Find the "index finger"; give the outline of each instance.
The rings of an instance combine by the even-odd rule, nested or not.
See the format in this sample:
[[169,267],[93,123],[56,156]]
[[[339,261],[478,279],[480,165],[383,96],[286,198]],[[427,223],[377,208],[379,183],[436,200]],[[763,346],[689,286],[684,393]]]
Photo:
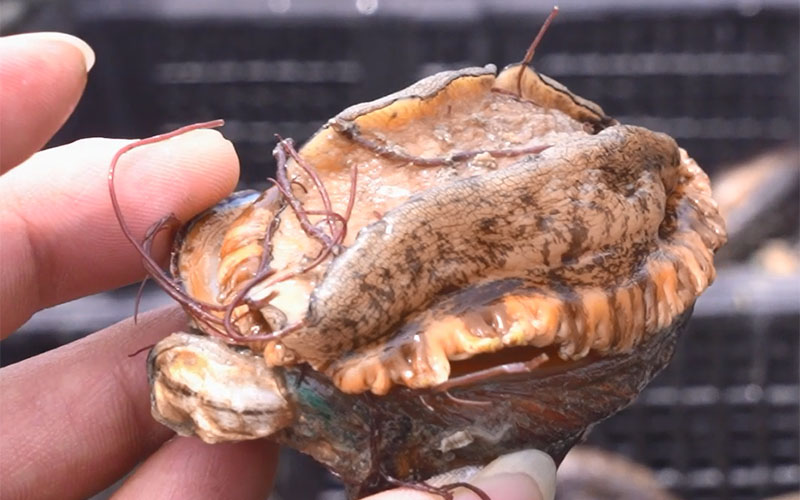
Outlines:
[[[23,323],[34,311],[62,302],[136,281],[145,275],[140,257],[122,233],[111,205],[107,184],[108,166],[115,152],[129,142],[120,140],[90,139],[42,152],[0,177],[0,231],[4,236],[0,251],[0,260],[14,265],[0,267],[0,333],[6,335]],[[149,145],[132,151],[122,158],[118,166],[116,185],[122,211],[135,235],[141,237],[153,223],[170,213],[185,221],[230,193],[238,178],[238,160],[232,144],[215,131],[197,130],[161,143]],[[153,248],[157,258],[166,256],[165,238]]]

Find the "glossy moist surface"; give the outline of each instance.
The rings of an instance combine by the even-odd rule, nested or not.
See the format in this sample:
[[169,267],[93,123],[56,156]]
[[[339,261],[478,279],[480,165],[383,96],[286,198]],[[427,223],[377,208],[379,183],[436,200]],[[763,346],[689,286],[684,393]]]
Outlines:
[[[357,115],[358,109],[341,113],[344,117],[358,116],[351,122],[364,138],[416,157],[441,159],[457,151],[477,151],[552,145],[574,136],[588,136],[581,123],[556,110],[547,110],[512,96],[491,91],[494,75],[461,76],[427,99],[405,98],[370,113]],[[362,228],[382,220],[388,212],[406,202],[411,197],[432,188],[449,184],[456,180],[485,174],[512,165],[523,155],[499,158],[484,154],[447,165],[423,166],[399,159],[385,158],[351,140],[332,125],[320,131],[301,151],[301,155],[318,171],[330,196],[334,211],[344,212],[349,199],[351,166],[358,169],[356,202],[348,224],[348,236],[344,244],[350,246]],[[319,250],[319,244],[300,229],[297,218],[287,210],[272,240],[272,266],[280,269],[293,267]],[[321,266],[312,271],[273,287],[279,293],[271,303],[286,312],[289,322],[305,316],[311,291],[320,284],[327,267]],[[309,189],[308,194],[298,187],[294,192],[308,211],[323,209],[318,192],[307,175],[293,162],[288,165],[290,175]],[[390,237],[395,228],[387,226],[385,231]]]
[[[396,95],[344,110],[300,150],[300,156],[316,171],[330,197],[333,210],[342,214],[350,199],[352,168],[357,170],[355,201],[342,251],[314,269],[273,286],[253,289],[251,299],[270,297],[263,312],[277,328],[303,319],[306,326],[266,346],[265,359],[272,364],[307,362],[328,374],[343,391],[385,393],[395,384],[426,388],[448,380],[451,361],[519,345],[554,348],[563,359],[579,359],[590,353],[626,352],[688,309],[713,278],[712,252],[724,242],[724,229],[712,201],[706,176],[667,136],[639,128],[612,125],[601,110],[528,69],[517,89],[518,67],[495,76],[491,67],[436,75]],[[320,244],[301,229],[296,213],[263,201],[243,211],[215,248],[222,248],[219,268],[203,266],[202,276],[186,280],[200,285],[191,293],[226,300],[220,289],[233,290],[251,274],[253,258],[260,257],[267,226],[277,221],[270,238],[271,264],[275,269],[297,269],[319,252]],[[323,209],[321,194],[308,174],[292,161],[286,166],[297,198],[308,211]],[[183,252],[183,273],[195,273],[198,252]],[[204,279],[219,284],[202,288]]]

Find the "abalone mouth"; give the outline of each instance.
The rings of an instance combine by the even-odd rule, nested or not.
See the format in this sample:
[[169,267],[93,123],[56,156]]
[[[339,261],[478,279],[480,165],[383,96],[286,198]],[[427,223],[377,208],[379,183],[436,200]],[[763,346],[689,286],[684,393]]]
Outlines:
[[325,374],[344,392],[386,394],[395,384],[430,389],[451,380],[451,362],[519,346],[547,349],[552,359],[572,360],[630,352],[646,337],[664,329],[688,309],[714,278],[713,253],[725,240],[724,227],[711,197],[707,175],[669,137],[640,128],[617,125],[598,107],[528,69],[515,66],[495,76],[493,66],[439,74],[394,95],[343,111],[297,152],[285,140],[277,146],[278,186],[242,205],[240,198],[191,226],[181,241],[172,267],[192,298],[228,309],[224,330],[216,315],[194,316],[201,330],[230,337],[261,351],[269,366],[304,363]]
[[511,365],[523,365],[536,359],[535,368],[531,370],[531,376],[544,377],[573,369],[577,369],[601,358],[601,355],[591,351],[579,360],[564,359],[559,356],[557,346],[539,347],[527,346],[509,347],[497,352],[477,354],[467,359],[450,361],[450,379],[456,379],[470,374],[483,372],[496,368]]

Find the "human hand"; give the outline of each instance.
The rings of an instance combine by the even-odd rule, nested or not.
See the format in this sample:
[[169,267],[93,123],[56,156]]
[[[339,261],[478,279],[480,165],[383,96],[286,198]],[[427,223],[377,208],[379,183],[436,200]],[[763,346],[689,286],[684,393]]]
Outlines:
[[[137,325],[128,320],[61,348],[0,370],[0,497],[4,499],[31,498],[85,498],[115,482],[141,461],[145,460],[117,493],[118,498],[266,498],[276,460],[276,446],[264,441],[210,447],[195,439],[177,438],[149,415],[149,392],[143,356],[128,358],[129,354],[185,326],[185,316],[176,307],[143,315]],[[67,119],[82,93],[94,55],[78,41],[27,35],[0,38],[0,171],[5,172],[0,179],[0,334],[7,336],[41,308],[139,280],[145,275],[138,255],[121,234],[110,204],[106,181],[109,160],[126,141],[93,138],[35,154]],[[120,167],[117,185],[124,212],[138,236],[163,215],[174,211],[183,221],[219,200],[234,188],[238,174],[238,160],[231,144],[215,131],[197,131],[161,144],[145,147],[127,154]],[[155,247],[162,260],[167,253],[166,236]]]
[[[554,500],[556,468],[550,456],[538,450],[524,450],[499,457],[479,470],[464,469],[443,474],[427,482],[433,485],[440,486],[451,483],[466,482],[478,488],[493,500]],[[439,496],[407,488],[383,492],[369,497],[363,500],[439,500]],[[454,489],[454,500],[480,500],[479,496],[474,492],[464,488]]]
[[[84,498],[103,489],[140,464],[117,492],[114,498],[265,498],[270,488],[278,454],[276,446],[266,440],[211,446],[192,438],[178,438],[149,416],[149,390],[143,358],[128,355],[185,326],[186,318],[178,308],[168,308],[142,315],[136,324],[130,319],[50,352],[0,370],[0,497],[4,499],[29,498]],[[110,157],[128,141],[94,138],[36,153],[69,117],[81,94],[95,57],[90,48],[75,38],[38,34],[0,38],[0,198],[0,316],[0,334],[4,339],[39,309],[139,280],[145,275],[138,255],[121,233],[109,201],[106,180]],[[233,146],[215,131],[201,130],[132,151],[120,161],[116,183],[122,208],[135,234],[142,236],[152,223],[171,212],[184,221],[227,195],[235,187],[239,165]],[[536,482],[545,500],[552,498],[554,468],[545,459],[500,458],[498,465],[472,480],[495,498],[538,500]],[[372,500],[425,499],[435,496],[402,489],[373,496]],[[153,250],[157,258],[166,259],[169,235],[160,235]]]

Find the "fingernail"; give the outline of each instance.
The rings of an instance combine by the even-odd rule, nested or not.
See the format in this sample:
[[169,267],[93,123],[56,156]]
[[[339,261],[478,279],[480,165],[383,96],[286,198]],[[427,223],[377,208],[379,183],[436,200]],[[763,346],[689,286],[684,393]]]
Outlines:
[[490,463],[469,481],[474,484],[484,482],[496,477],[522,474],[529,477],[537,484],[543,500],[553,500],[555,496],[555,487],[556,467],[554,462],[550,456],[540,450],[524,450],[502,456]]
[[37,40],[54,41],[68,44],[79,50],[83,56],[87,74],[91,70],[95,63],[96,58],[93,49],[85,41],[75,36],[64,33],[56,32],[38,32],[36,33],[28,33],[15,36],[19,37],[23,37]]

